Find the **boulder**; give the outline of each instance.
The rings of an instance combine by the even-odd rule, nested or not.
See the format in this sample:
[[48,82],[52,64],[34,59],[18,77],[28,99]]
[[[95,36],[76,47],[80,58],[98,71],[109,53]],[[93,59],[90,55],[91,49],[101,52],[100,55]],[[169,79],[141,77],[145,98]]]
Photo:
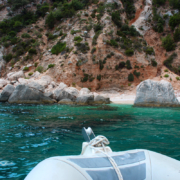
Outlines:
[[94,97],[94,100],[93,104],[109,104],[110,103],[110,99],[108,97],[100,96],[102,95],[97,95]]
[[79,92],[76,88],[72,87],[68,87],[68,88],[63,89],[60,93],[58,97],[58,100],[65,99],[69,99],[73,101],[75,101],[79,94]]
[[71,100],[69,99],[63,99],[59,101],[58,104],[72,105],[75,103]]
[[61,82],[57,88],[53,91],[53,98],[59,101],[60,99],[61,91],[62,93],[63,89],[67,88],[67,85]]
[[35,81],[31,81],[33,82],[29,82],[28,85],[30,87],[38,90],[42,92],[44,92],[45,88],[45,87]]
[[36,72],[35,71],[31,77],[30,75],[30,80],[32,78],[36,79],[40,77],[38,76],[42,75],[37,71]]
[[2,79],[0,79],[0,90],[2,88],[9,83],[9,81]]
[[166,107],[171,107],[180,106],[180,104],[176,97],[175,96],[173,88],[171,84],[171,83],[168,82],[163,80],[159,82],[153,81],[149,79],[140,83],[137,87],[136,98],[134,104],[136,106],[143,106],[147,107],[149,106],[154,107],[152,106],[158,107],[162,106]]
[[40,79],[35,81],[38,83],[43,86],[45,87],[43,88],[47,88],[50,83],[51,83],[52,79],[50,76],[44,76]]
[[53,99],[53,93],[51,91],[47,92],[47,91],[43,94],[46,96]]
[[27,84],[31,81],[29,79],[19,78],[18,81],[20,84]]
[[12,80],[17,80],[22,77],[24,77],[24,73],[21,69],[21,71],[8,73],[7,76],[8,80],[14,81]]
[[89,105],[93,104],[94,99],[94,95],[89,94],[89,96],[87,93],[86,95],[78,96],[75,102],[76,102],[77,105]]
[[83,88],[79,91],[79,95],[86,95],[90,93],[90,90],[87,88]]
[[36,89],[31,88],[27,85],[18,85],[15,89],[13,93],[11,95],[8,101],[10,102],[8,103],[16,103],[33,104],[51,104],[55,102],[55,101],[50,98],[46,96],[41,92]]
[[13,85],[8,84],[3,90],[0,96],[0,102],[4,102],[8,101],[9,98],[13,92],[15,88]]

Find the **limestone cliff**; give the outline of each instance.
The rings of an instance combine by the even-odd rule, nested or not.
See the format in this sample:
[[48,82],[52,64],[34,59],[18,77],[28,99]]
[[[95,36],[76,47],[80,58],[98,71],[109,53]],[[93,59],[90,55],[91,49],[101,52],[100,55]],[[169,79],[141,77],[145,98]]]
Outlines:
[[[36,1],[34,0],[22,6],[17,6],[11,1],[0,1],[0,19],[1,53],[0,64],[1,78],[7,78],[9,74],[22,70],[24,73],[24,78],[31,78],[35,71],[39,71],[42,75],[49,75],[56,83],[63,82],[69,86],[82,87],[86,87],[94,90],[115,88],[119,91],[132,90],[142,81],[148,79],[153,79],[158,80],[165,79],[171,83],[176,91],[180,88],[180,67],[179,57],[180,57],[179,43],[177,39],[173,40],[174,46],[170,51],[164,48],[162,41],[169,33],[173,37],[178,25],[173,30],[169,23],[174,14],[179,14],[179,10],[175,8],[167,1],[161,4],[155,4],[156,1],[146,0],[132,0],[126,1],[114,0],[86,1],[72,0],[67,3],[63,1]],[[170,64],[163,62],[175,53]],[[5,30],[4,26],[4,22],[9,25]],[[13,28],[11,28],[10,23],[12,23]],[[14,18],[14,22],[10,21]]]

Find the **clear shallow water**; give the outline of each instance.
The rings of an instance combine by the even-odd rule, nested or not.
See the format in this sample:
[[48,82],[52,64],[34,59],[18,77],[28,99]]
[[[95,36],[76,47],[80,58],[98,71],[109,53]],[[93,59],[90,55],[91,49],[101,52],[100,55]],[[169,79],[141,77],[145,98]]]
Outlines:
[[0,179],[22,180],[31,169],[39,162],[48,157],[60,155],[76,155],[81,153],[81,145],[83,141],[81,134],[81,128],[91,126],[93,129],[96,135],[103,134],[110,140],[110,146],[113,151],[117,151],[140,148],[152,150],[172,157],[176,159],[180,160],[180,108],[137,108],[130,105],[110,105],[109,108],[93,107],[89,106],[85,107],[54,105],[43,106],[43,105],[34,106],[0,104]]

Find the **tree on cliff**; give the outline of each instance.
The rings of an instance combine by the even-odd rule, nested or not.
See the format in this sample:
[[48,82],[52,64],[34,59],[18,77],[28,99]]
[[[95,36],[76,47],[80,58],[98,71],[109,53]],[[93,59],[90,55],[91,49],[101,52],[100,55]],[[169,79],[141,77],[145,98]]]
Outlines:
[[26,5],[32,2],[34,2],[34,0],[8,0],[8,2],[12,7],[12,11],[15,11],[21,8],[25,9]]

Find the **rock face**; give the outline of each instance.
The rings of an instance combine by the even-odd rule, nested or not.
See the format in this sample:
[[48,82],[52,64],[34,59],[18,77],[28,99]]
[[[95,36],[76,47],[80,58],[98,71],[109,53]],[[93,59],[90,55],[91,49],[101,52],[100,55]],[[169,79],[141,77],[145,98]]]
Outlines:
[[180,106],[179,102],[175,96],[173,88],[171,84],[171,83],[168,82],[163,80],[159,82],[153,81],[148,79],[140,83],[137,87],[136,98],[134,104],[136,106],[142,106],[149,107],[147,106],[161,107],[159,106],[166,107],[173,107]]
[[3,90],[0,96],[0,102],[4,102],[8,101],[8,100],[10,96],[13,92],[15,88],[14,87],[13,85],[8,84]]
[[25,85],[18,85],[15,89],[11,96],[10,97],[8,101],[10,102],[8,103],[16,103],[33,104],[50,104],[55,103],[53,102],[55,101],[50,98],[46,96],[41,92],[36,89],[30,88],[29,86]]

